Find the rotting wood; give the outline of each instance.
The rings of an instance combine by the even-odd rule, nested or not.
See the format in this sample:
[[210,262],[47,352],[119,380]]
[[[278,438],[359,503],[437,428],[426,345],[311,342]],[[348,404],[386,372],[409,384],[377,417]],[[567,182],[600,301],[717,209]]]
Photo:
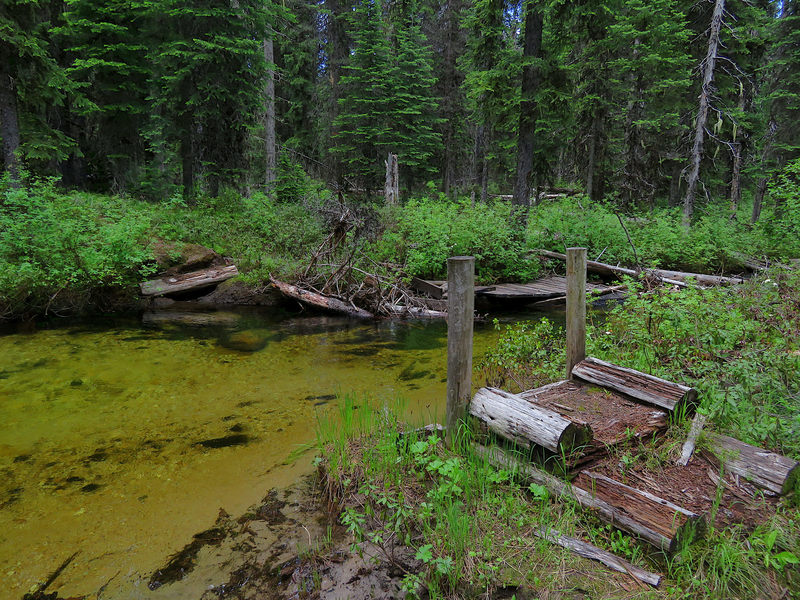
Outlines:
[[293,285],[270,278],[270,283],[286,296],[297,300],[308,305],[325,310],[346,314],[350,316],[361,318],[373,318],[373,314],[365,310],[344,302],[336,298],[305,290]]
[[660,584],[662,578],[660,574],[649,572],[617,556],[579,539],[564,535],[554,529],[537,528],[533,530],[534,535],[565,548],[582,557],[597,561],[615,571],[629,575],[637,580],[657,588]]
[[235,264],[230,266],[214,267],[198,271],[146,281],[139,284],[142,296],[157,296],[213,286],[240,274]]
[[702,430],[707,418],[703,413],[697,413],[693,419],[687,439],[683,445],[680,458],[675,462],[679,466],[686,466],[688,463],[693,453],[699,435]]
[[704,437],[709,452],[703,452],[705,456],[715,463],[721,462],[724,471],[732,473],[744,478],[759,487],[778,495],[783,495],[794,489],[800,477],[800,468],[798,462],[787,457],[747,444],[729,436],[713,433],[707,433]]
[[[495,467],[509,470],[528,481],[544,486],[551,493],[557,496],[570,496],[583,508],[592,511],[600,520],[644,540],[659,549],[669,552],[678,545],[674,537],[668,537],[638,521],[636,515],[613,506],[603,499],[577,486],[572,485],[537,468],[529,462],[523,462],[509,455],[498,448],[488,448],[475,444],[474,451]],[[692,537],[687,535],[688,531],[684,529],[680,533],[687,542],[695,541],[699,536]]]
[[677,549],[678,544],[703,535],[705,528],[705,518],[646,491],[631,487],[601,474],[583,470],[580,477],[573,483],[573,487],[582,487],[580,483],[587,482],[588,486],[583,489],[602,500],[615,509],[633,516],[640,525],[670,541],[663,549],[671,552]]
[[623,393],[637,400],[663,408],[671,412],[684,409],[691,410],[696,403],[697,391],[692,388],[631,369],[612,364],[592,357],[588,357],[573,367],[572,373],[575,377],[594,384]]
[[496,388],[481,388],[475,395],[469,407],[470,413],[485,423],[489,430],[524,447],[531,448],[534,443],[556,453],[568,453],[590,441],[592,437],[591,428],[572,421],[551,410],[536,406],[519,396]]
[[[640,271],[596,261],[587,260],[587,270],[600,274],[616,276],[621,275],[636,276],[642,273],[648,274],[660,279],[665,283],[682,287],[686,287],[689,280],[693,280],[698,284],[714,286],[719,285],[740,284],[746,280],[741,277],[732,277],[657,269],[644,269]],[[543,250],[534,251],[543,257],[566,261],[566,254]]]

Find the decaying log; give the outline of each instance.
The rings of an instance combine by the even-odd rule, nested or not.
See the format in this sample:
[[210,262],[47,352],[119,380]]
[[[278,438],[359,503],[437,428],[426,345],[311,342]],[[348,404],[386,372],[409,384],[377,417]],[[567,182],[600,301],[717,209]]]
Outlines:
[[789,458],[745,443],[731,437],[713,433],[707,433],[704,438],[710,451],[703,454],[714,462],[721,462],[724,470],[744,478],[757,486],[779,495],[783,495],[794,489],[800,475],[800,469],[798,462]]
[[[592,510],[600,520],[646,541],[661,550],[669,552],[677,547],[679,539],[689,542],[699,539],[704,530],[704,518],[686,511],[674,515],[686,515],[686,521],[679,517],[675,522],[682,521],[679,526],[674,527],[674,533],[670,536],[662,534],[663,527],[654,529],[639,520],[640,515],[636,512],[637,506],[616,507],[611,504],[604,498],[575,485],[570,484],[539,469],[529,462],[523,462],[509,455],[498,448],[487,448],[476,444],[474,449],[477,454],[496,467],[509,470],[529,481],[543,486],[556,496],[570,496],[584,509]],[[637,503],[647,505],[647,496],[640,495]],[[654,496],[651,504],[659,504],[667,502]],[[696,536],[690,537],[690,527],[696,527]],[[652,507],[647,512],[663,510]],[[637,490],[641,494],[646,494]]]
[[679,543],[703,536],[705,528],[705,518],[646,491],[634,488],[600,474],[589,471],[582,471],[578,480],[572,486],[581,487],[578,482],[588,484],[585,491],[600,499],[619,512],[623,512],[633,517],[642,528],[648,532],[646,536],[653,536],[647,540],[669,552],[675,551]]
[[156,279],[139,283],[142,296],[157,296],[213,286],[238,275],[238,268],[234,265],[219,267],[214,267],[198,271]]
[[573,367],[572,373],[575,377],[594,384],[623,393],[637,400],[671,411],[679,410],[685,406],[690,410],[696,405],[697,393],[695,389],[631,369],[612,364],[592,357],[588,357]]
[[707,417],[701,413],[697,413],[694,418],[686,441],[683,445],[681,455],[679,459],[675,462],[679,466],[686,466],[688,463],[693,453],[699,435],[705,423]]
[[[645,269],[640,272],[654,276],[666,283],[680,287],[686,287],[688,281],[693,280],[699,284],[711,286],[742,283],[744,279],[740,277],[731,277],[658,269]],[[587,261],[587,270],[601,274],[616,276],[620,275],[637,276],[640,271],[595,261]],[[543,250],[535,251],[545,257],[566,261],[566,255],[555,252]]]
[[579,539],[563,535],[555,529],[548,529],[540,528],[533,531],[534,535],[568,549],[578,555],[585,558],[598,561],[615,571],[629,575],[637,580],[657,588],[661,582],[662,576],[642,569],[617,556]]
[[553,411],[535,406],[520,396],[495,388],[488,387],[479,389],[469,406],[470,413],[485,423],[491,431],[524,447],[531,448],[534,443],[556,453],[568,453],[591,440],[592,432],[590,427],[572,422]]
[[297,300],[305,304],[321,309],[345,314],[351,316],[361,318],[373,318],[373,314],[365,310],[346,303],[336,298],[301,289],[296,286],[270,278],[271,284],[286,296]]

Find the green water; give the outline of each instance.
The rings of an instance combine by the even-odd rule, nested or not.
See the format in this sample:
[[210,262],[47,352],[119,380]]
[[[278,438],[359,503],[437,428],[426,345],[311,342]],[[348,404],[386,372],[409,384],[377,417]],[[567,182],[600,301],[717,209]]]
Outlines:
[[[212,525],[221,508],[234,516],[262,498],[267,489],[288,484],[310,470],[310,452],[288,466],[287,456],[313,439],[316,414],[335,406],[337,393],[351,392],[391,404],[403,397],[409,420],[420,423],[443,419],[446,370],[446,325],[442,322],[361,322],[330,317],[279,318],[265,312],[237,310],[211,313],[169,312],[146,314],[143,319],[86,322],[0,336],[0,580],[0,598],[18,599],[74,552],[80,552],[49,590],[67,596],[94,593],[111,579],[140,584],[167,556],[183,547],[195,533]],[[476,362],[496,335],[490,324],[476,325]]]

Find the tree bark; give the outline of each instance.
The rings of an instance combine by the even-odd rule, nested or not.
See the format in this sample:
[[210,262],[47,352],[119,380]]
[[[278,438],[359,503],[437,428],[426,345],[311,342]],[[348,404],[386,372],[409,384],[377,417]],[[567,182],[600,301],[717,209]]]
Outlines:
[[755,224],[760,217],[763,202],[767,189],[767,185],[768,181],[767,177],[763,177],[758,181],[754,199],[751,220],[751,224]]
[[[537,0],[527,0],[525,4],[525,26],[523,48],[523,64],[521,86],[521,97],[517,151],[517,161],[512,203],[518,207],[523,207],[523,216],[530,205],[531,185],[531,175],[533,167],[537,107],[535,98],[539,84],[539,70],[536,62],[541,56],[543,25],[543,16]],[[526,219],[522,219],[521,225],[525,225]]]
[[711,96],[715,65],[720,38],[720,33],[724,14],[725,0],[715,0],[715,4],[711,23],[707,53],[703,63],[703,75],[696,123],[694,140],[690,158],[691,167],[687,183],[687,189],[683,204],[683,224],[685,228],[689,227],[693,213],[705,138],[705,133]]
[[0,42],[0,136],[2,136],[2,153],[5,169],[10,176],[13,183],[19,180],[19,164],[17,154],[20,144],[20,134],[15,83],[14,76],[11,70],[12,56],[5,42]]
[[272,34],[263,41],[264,58],[267,65],[267,71],[265,85],[265,117],[264,121],[265,137],[265,156],[266,160],[265,173],[265,186],[267,190],[272,189],[277,176],[277,160],[275,118],[275,82],[274,59],[274,44]]
[[[744,158],[744,151],[745,135],[743,131],[740,134],[740,139],[736,141],[736,135],[734,135],[733,146],[733,152],[731,172],[730,201],[730,206],[731,216],[734,217],[738,210],[741,199],[741,168]],[[741,116],[747,107],[746,96],[743,88],[740,92],[738,107]]]

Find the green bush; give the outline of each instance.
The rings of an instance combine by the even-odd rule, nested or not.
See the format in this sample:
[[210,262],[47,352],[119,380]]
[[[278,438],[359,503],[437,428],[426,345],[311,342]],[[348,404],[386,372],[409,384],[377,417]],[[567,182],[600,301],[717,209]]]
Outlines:
[[471,255],[476,257],[476,276],[479,281],[488,282],[499,280],[529,280],[536,277],[537,264],[527,259],[525,242],[512,225],[510,204],[505,202],[471,205],[467,199],[453,202],[443,198],[435,199],[411,199],[406,205],[389,212],[384,218],[388,223],[387,230],[376,245],[375,252],[381,259],[404,263],[407,271],[410,275],[435,279],[446,277],[446,258],[458,255]]
[[56,190],[52,181],[44,180],[17,188],[5,185],[1,188],[0,205],[0,317],[16,313],[81,304],[87,301],[92,291],[101,288],[120,288],[138,280],[149,271],[145,264],[152,258],[147,243],[147,233],[150,223],[147,207],[135,201],[103,198],[86,194],[65,194]]

